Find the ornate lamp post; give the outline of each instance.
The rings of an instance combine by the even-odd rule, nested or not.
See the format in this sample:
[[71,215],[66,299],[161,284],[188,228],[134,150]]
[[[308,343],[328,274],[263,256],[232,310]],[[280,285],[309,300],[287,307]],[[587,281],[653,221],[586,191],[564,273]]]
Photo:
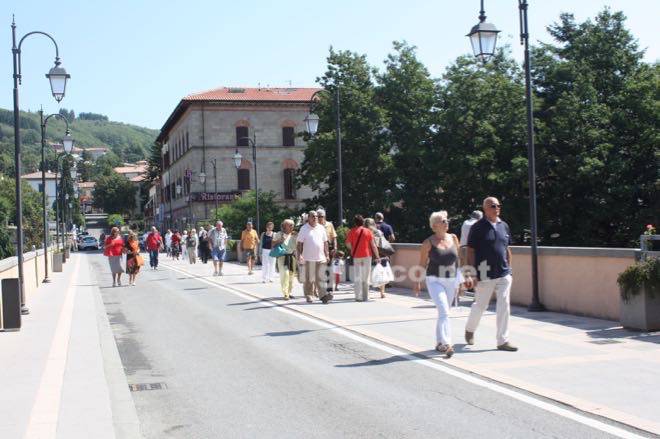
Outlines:
[[182,187],[180,184],[176,184],[175,187],[175,192],[178,198],[181,195]]
[[[260,217],[259,194],[257,168],[256,145],[256,134],[253,134],[252,138],[248,137],[244,137],[240,139],[246,139],[252,148],[252,155],[254,166],[255,197],[256,201],[256,227],[257,233],[260,233]],[[237,171],[240,167],[242,162],[242,156],[237,148],[233,157]]]
[[19,283],[21,295],[21,314],[29,314],[29,310],[25,305],[23,261],[23,236],[22,213],[21,168],[21,149],[20,126],[19,99],[18,87],[21,82],[21,52],[22,44],[28,36],[40,34],[50,39],[55,47],[55,65],[46,76],[50,82],[53,97],[59,102],[64,98],[67,81],[71,76],[60,65],[59,50],[56,41],[49,34],[39,31],[30,32],[24,35],[17,44],[16,28],[15,21],[12,19],[12,44],[13,66],[13,99],[14,109],[15,165],[16,216],[17,238],[17,259]]
[[[525,74],[527,133],[529,204],[531,228],[532,301],[528,308],[531,311],[545,311],[539,297],[538,278],[537,216],[536,193],[535,150],[534,142],[533,107],[531,85],[531,72],[529,46],[528,15],[528,0],[518,0],[519,9],[520,33],[521,44],[524,45],[524,66]],[[496,45],[498,31],[494,25],[485,22],[486,17],[484,11],[483,0],[481,0],[480,22],[474,26],[468,36],[472,44],[474,55],[484,62],[494,54]]]
[[[338,177],[337,182],[338,204],[338,222],[339,226],[343,225],[343,179],[342,160],[341,155],[342,151],[341,140],[341,131],[340,124],[341,120],[340,115],[340,93],[339,86],[335,85],[334,101],[335,107],[335,127],[337,155],[337,161]],[[304,120],[306,124],[307,130],[311,136],[315,136],[318,130],[319,118],[317,114],[311,112],[311,108],[314,104],[316,95],[326,90],[319,90],[313,94],[310,100],[310,112]]]
[[[63,201],[60,201],[60,197],[58,188],[59,184],[59,178],[61,171],[61,164],[60,160],[68,155],[63,153],[57,156],[56,181],[56,203],[55,201],[56,209],[56,236],[57,248],[59,251],[60,238],[60,234],[62,234],[62,240],[63,248],[64,244],[64,232],[62,223],[64,210]],[[60,205],[63,207],[60,210]]]
[[[47,283],[51,282],[48,276],[48,259],[49,233],[47,209],[46,181],[45,170],[46,166],[45,161],[45,154],[46,144],[45,137],[48,120],[52,117],[60,118],[66,123],[66,133],[62,141],[64,152],[69,155],[73,148],[74,142],[69,129],[68,120],[60,114],[51,114],[44,118],[43,110],[40,111],[41,127],[41,156],[42,178],[42,189],[43,226],[44,228],[43,236],[44,246],[44,262],[45,276],[43,282]],[[58,173],[55,178],[57,187],[57,181]],[[56,199],[57,197],[57,189],[56,190]]]
[[[214,220],[217,220],[218,199],[217,196],[217,159],[213,159],[209,160],[213,168],[214,184],[214,199],[215,207]],[[206,180],[206,175],[202,172],[199,176],[201,184],[204,184]]]

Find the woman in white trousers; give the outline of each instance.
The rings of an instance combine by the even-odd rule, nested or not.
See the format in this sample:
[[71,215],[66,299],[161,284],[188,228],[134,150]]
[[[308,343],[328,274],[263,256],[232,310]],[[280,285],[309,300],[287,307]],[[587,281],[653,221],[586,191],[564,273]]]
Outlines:
[[276,258],[271,257],[270,253],[273,246],[273,235],[274,223],[270,221],[266,223],[266,231],[261,234],[260,241],[262,269],[262,282],[273,282],[273,278],[275,271],[275,264]]

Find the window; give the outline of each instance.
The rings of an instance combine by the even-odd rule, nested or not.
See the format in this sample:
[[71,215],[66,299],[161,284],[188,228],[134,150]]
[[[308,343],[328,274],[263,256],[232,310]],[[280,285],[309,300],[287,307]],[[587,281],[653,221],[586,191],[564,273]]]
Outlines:
[[295,175],[296,169],[286,169],[283,171],[284,177],[284,199],[288,200],[292,200],[296,199],[295,179]]
[[239,146],[249,146],[249,143],[247,137],[249,136],[248,127],[246,126],[238,126],[240,127],[236,127],[236,145]]
[[44,191],[44,187],[42,183],[38,183],[38,192],[42,193]]
[[250,173],[249,169],[238,169],[238,190],[249,190],[250,188]]
[[295,137],[294,128],[292,127],[282,127],[283,146],[288,147],[296,146],[295,145]]

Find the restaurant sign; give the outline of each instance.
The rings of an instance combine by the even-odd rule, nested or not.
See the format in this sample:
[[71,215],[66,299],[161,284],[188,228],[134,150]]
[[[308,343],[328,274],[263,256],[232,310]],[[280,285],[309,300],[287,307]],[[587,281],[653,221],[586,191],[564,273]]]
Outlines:
[[216,192],[218,193],[210,192],[199,192],[191,194],[191,201],[200,202],[231,202],[239,198],[241,194],[240,192]]

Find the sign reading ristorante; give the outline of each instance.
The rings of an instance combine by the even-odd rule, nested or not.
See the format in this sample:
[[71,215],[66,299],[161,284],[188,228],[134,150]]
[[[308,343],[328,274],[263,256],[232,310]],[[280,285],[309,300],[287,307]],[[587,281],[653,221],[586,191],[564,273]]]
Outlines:
[[212,192],[198,192],[191,194],[191,201],[207,202],[205,201],[214,202],[217,200],[219,202],[231,202],[235,200],[240,197],[241,193],[239,192],[220,192],[216,193]]

